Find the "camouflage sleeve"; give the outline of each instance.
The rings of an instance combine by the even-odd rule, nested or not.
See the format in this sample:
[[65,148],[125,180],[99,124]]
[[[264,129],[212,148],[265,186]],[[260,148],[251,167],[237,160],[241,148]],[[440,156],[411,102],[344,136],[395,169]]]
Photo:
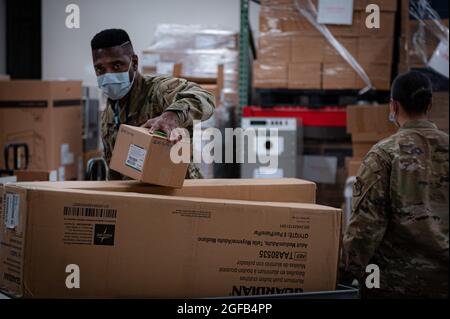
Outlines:
[[361,280],[364,276],[366,267],[369,263],[376,250],[381,242],[387,228],[389,217],[389,200],[390,164],[376,153],[371,151],[365,158],[359,170],[356,181],[353,187],[352,214],[349,225],[344,236],[343,243],[343,253],[344,273],[353,275],[356,278]]
[[199,120],[203,121],[209,119],[213,114],[215,106],[215,98],[213,95],[196,84],[180,78],[166,77],[159,77],[155,81],[154,99],[155,97],[158,104],[163,106],[164,111],[175,111],[179,115],[181,123],[180,126],[185,127],[191,126],[194,120]]

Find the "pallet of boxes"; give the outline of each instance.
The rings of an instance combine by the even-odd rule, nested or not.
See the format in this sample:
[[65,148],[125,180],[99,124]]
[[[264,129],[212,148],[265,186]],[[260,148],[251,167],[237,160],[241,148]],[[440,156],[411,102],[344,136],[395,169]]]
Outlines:
[[[146,129],[122,125],[120,129],[110,168],[137,179],[136,181],[98,182],[44,182],[9,184],[1,188],[3,203],[1,207],[0,242],[0,291],[15,297],[54,298],[102,298],[106,297],[133,298],[182,298],[239,296],[336,290],[341,234],[341,210],[315,204],[315,183],[296,179],[252,180],[184,180],[187,164],[174,164],[170,159],[171,143],[161,136],[149,134]],[[78,267],[82,277],[80,289],[71,289],[77,281],[65,271],[70,265]]]
[[[300,0],[261,1],[260,20],[260,34],[257,47],[257,59],[253,66],[253,77],[254,87],[258,89],[276,88],[281,89],[322,89],[326,90],[341,89],[361,89],[369,85],[355,71],[355,65],[351,65],[340,55],[331,41],[324,36],[316,27],[326,27],[340,44],[346,48],[348,52],[364,70],[374,87],[378,90],[389,90],[390,86],[393,55],[394,35],[395,20],[398,1],[363,0],[353,0],[353,7],[347,8],[350,1],[339,3],[333,3],[331,10],[350,10],[350,21],[346,24],[323,24],[318,22],[318,18],[313,16],[313,24],[297,9],[301,8],[312,14],[314,10],[307,5],[308,1]],[[380,9],[380,28],[367,28],[366,23],[367,14],[365,10],[368,4],[377,4]],[[312,1],[313,4],[317,10],[317,1]]]

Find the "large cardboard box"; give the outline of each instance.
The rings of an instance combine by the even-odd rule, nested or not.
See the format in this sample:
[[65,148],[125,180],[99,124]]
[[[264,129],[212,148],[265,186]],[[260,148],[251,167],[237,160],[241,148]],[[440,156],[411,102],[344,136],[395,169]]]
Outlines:
[[397,130],[396,126],[388,120],[389,112],[389,106],[384,104],[385,105],[351,105],[347,107],[347,132],[351,135],[352,141],[353,157],[358,158],[364,158],[366,155],[375,144],[383,139],[388,137],[395,133]]
[[[324,48],[324,58],[323,62],[328,63],[337,63],[335,62],[343,63],[347,63],[331,44],[326,40]],[[338,37],[337,39],[349,52],[353,57],[357,58],[357,47],[358,37]]]
[[49,181],[56,182],[58,177],[57,175],[57,171],[55,170],[51,171],[43,170],[18,170],[14,171],[14,176],[16,176],[18,182],[28,182]]
[[[362,142],[364,141],[361,141],[357,142],[353,142],[352,145],[352,153],[353,157],[358,158],[364,158],[368,153],[371,149],[376,143],[375,141],[370,141]],[[380,140],[382,139],[381,137]]]
[[[29,146],[30,155],[29,169],[38,170],[57,170],[60,180],[78,179],[82,165],[82,87],[80,81],[49,81],[27,80],[0,81],[0,147],[9,143],[25,143]],[[3,156],[0,156],[0,167],[4,167]]]
[[[102,298],[107,297],[130,298],[182,298],[213,297],[329,290],[335,289],[341,236],[341,210],[312,204],[259,202],[200,198],[177,197],[131,193],[28,187],[17,185],[5,185],[5,208],[0,212],[5,223],[0,224],[1,243],[0,258],[0,288],[9,295],[39,298]],[[74,269],[80,273],[80,288],[69,289]]]
[[362,164],[363,160],[359,158],[350,158],[346,161],[347,175],[348,177],[353,176],[357,176],[358,171],[360,167]]
[[[368,63],[387,64],[392,65],[393,55],[394,37],[366,37],[364,36],[357,39],[357,53],[355,56],[359,63]],[[390,78],[390,72],[389,75]]]
[[449,92],[433,92],[433,104],[431,109],[429,113],[429,119],[435,123],[439,128],[449,134]]
[[351,105],[347,107],[347,131],[352,137],[352,142],[373,142],[373,145],[380,140],[394,134],[397,130],[394,124],[390,122],[388,118],[389,114],[389,106],[385,104],[381,105]]
[[257,58],[260,62],[265,63],[283,63],[281,62],[289,63],[291,59],[291,38],[287,35],[283,34],[277,35],[267,34],[269,35],[261,35],[258,41],[258,45]]
[[150,134],[148,128],[129,126],[131,125],[121,125],[116,140],[109,168],[134,179],[147,183],[168,187],[181,188],[183,185],[189,163],[175,163],[171,156],[171,150],[174,144],[164,137]]
[[313,62],[320,63],[324,61],[324,47],[326,44],[326,40],[321,36],[311,37],[313,36],[296,36],[292,37],[291,50],[291,61],[294,63],[309,63]]
[[[392,64],[364,63],[361,63],[362,68],[363,68],[369,77],[374,87],[378,90],[382,90],[389,91],[391,87]],[[356,81],[356,88],[365,88],[366,84],[361,77],[357,76]]]
[[288,71],[288,89],[321,89],[321,63],[298,63],[296,64],[289,64]]
[[288,77],[287,64],[280,63],[266,64],[258,62],[253,62],[253,79],[254,87],[259,88],[287,88],[288,82]]
[[348,63],[345,62],[341,63],[323,63],[323,77],[322,81],[323,89],[350,89],[355,88],[356,78],[356,74],[352,67]]
[[186,180],[182,189],[176,189],[146,184],[135,181],[88,181],[54,182],[44,182],[20,183],[30,188],[35,187],[45,188],[97,190],[102,191],[129,192],[172,196],[195,197],[202,197],[222,199],[228,199],[258,201],[283,202],[315,203],[316,195],[316,183],[304,180],[292,178],[282,178],[280,179],[206,179]]

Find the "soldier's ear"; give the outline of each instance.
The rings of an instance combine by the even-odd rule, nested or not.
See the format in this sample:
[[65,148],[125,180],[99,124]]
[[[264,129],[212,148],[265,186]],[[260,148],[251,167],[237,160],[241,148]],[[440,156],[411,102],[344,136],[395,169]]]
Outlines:
[[395,100],[391,99],[389,104],[390,112],[391,113],[397,113],[396,104]]

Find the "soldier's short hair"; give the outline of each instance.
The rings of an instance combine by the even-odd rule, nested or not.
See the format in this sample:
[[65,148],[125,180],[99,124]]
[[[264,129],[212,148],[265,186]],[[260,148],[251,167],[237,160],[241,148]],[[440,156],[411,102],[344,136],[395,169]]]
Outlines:
[[392,99],[400,103],[407,114],[411,115],[426,114],[432,101],[432,85],[430,79],[422,73],[417,71],[410,71],[405,73],[404,73],[397,76],[392,85],[391,94]]
[[128,45],[132,48],[131,40],[128,34],[125,30],[121,29],[105,29],[94,36],[91,41],[91,49],[94,50],[108,48],[118,46],[128,46]]

